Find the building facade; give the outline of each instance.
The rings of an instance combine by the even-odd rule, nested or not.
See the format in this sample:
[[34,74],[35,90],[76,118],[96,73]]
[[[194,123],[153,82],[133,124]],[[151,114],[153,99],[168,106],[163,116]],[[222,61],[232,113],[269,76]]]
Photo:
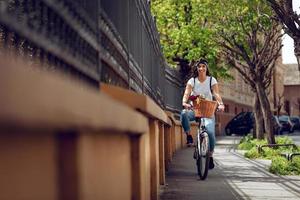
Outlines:
[[291,116],[300,116],[300,71],[299,73],[297,64],[288,64],[290,65],[286,65],[286,69],[284,75],[284,104],[283,109],[285,113]]
[[231,74],[234,78],[234,80],[230,81],[219,81],[219,83],[220,93],[223,99],[223,102],[225,106],[225,111],[221,113],[221,112],[216,114],[216,134],[219,135],[223,135],[226,124],[236,115],[241,112],[246,111],[252,111],[253,98],[254,94],[251,90],[250,86],[246,84],[237,70],[233,69],[232,68],[231,73]]
[[[225,135],[225,127],[230,120],[236,115],[241,112],[252,111],[252,109],[254,98],[254,94],[251,89],[249,85],[245,83],[242,77],[236,69],[232,69],[231,74],[235,79],[231,81],[219,81],[220,92],[224,102],[225,107],[225,111],[222,113],[217,113],[216,118],[216,135]],[[285,65],[281,64],[283,63],[280,57],[275,67],[271,83],[268,90],[270,104],[272,110],[275,115],[281,106],[280,113],[282,115],[284,108],[284,81],[284,77]],[[300,91],[300,85],[298,85],[298,91]],[[295,93],[294,85],[292,93]],[[290,109],[296,110],[292,108]]]

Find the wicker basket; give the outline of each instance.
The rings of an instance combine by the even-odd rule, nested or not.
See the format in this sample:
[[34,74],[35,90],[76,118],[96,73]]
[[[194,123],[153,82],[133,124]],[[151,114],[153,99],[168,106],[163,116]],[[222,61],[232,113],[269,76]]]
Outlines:
[[217,107],[217,102],[215,101],[211,101],[198,98],[197,99],[193,101],[194,113],[195,111],[195,117],[200,117],[209,118],[213,117],[215,111]]

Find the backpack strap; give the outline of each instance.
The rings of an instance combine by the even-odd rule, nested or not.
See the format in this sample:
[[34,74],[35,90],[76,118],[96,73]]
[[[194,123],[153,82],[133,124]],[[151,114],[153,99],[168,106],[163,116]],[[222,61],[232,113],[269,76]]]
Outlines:
[[213,94],[211,85],[212,81],[212,75],[210,78],[210,88],[211,94]]
[[193,77],[194,81],[194,85],[193,86],[192,91],[194,91],[195,85],[195,77]]
[[212,100],[216,100],[213,93],[212,88],[212,84],[211,86],[212,80],[212,75],[210,78],[210,89],[212,96]]
[[194,84],[193,89],[195,86],[195,76],[194,79]]

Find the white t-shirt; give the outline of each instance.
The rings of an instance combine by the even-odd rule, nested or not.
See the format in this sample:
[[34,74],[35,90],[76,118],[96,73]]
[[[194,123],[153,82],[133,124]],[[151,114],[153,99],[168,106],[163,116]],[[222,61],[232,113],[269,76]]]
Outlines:
[[[190,84],[192,87],[192,91],[191,95],[202,95],[207,99],[212,100],[212,94],[210,88],[210,82],[211,76],[207,76],[205,81],[204,82],[200,82],[198,78],[196,76],[195,80],[193,77],[188,80],[187,84]],[[213,77],[212,76],[211,85],[212,86],[216,84],[217,84],[217,80]],[[195,87],[194,85],[195,82]]]

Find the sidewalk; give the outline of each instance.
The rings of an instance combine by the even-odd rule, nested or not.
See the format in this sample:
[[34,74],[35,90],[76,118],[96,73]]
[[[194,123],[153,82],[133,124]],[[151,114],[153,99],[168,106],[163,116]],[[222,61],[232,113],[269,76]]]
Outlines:
[[222,137],[217,139],[217,145],[215,151],[214,158],[216,166],[215,169],[209,171],[208,178],[204,181],[200,181],[196,173],[196,167],[194,159],[192,158],[193,148],[186,148],[177,152],[176,152],[170,168],[166,175],[167,175],[166,180],[168,185],[163,188],[160,198],[162,200],[197,200],[201,199],[212,200],[227,200],[240,199],[267,200],[272,199],[279,200],[288,199],[286,200],[296,199],[300,199],[300,177],[296,176],[277,176],[269,173],[266,169],[269,164],[268,162],[256,160],[256,161],[246,159],[238,152],[236,152],[234,147],[239,141],[239,137]]
[[299,130],[295,130],[294,133],[291,133],[287,135],[291,138],[292,138],[296,145],[300,146],[300,131]]

